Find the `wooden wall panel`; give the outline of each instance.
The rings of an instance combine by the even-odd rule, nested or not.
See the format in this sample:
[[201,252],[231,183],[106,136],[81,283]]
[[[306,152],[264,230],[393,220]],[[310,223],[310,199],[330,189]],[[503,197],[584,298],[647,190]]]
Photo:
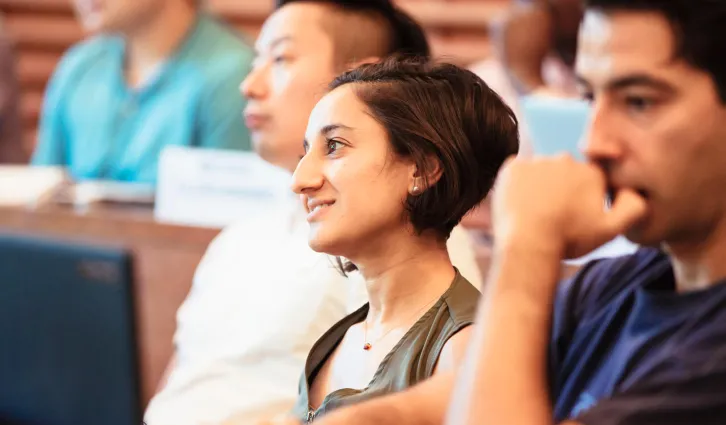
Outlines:
[[[23,91],[22,104],[26,134],[26,143],[31,149],[34,143],[42,96],[46,83],[59,59],[66,49],[83,38],[83,33],[75,19],[70,0],[0,0],[0,11],[4,16],[6,30],[16,43],[18,54],[18,68]],[[435,55],[461,65],[467,65],[489,56],[488,30],[511,0],[399,0],[398,4],[417,19],[426,29]],[[208,0],[211,10],[228,21],[252,40],[256,37],[262,23],[272,10],[273,0]]]

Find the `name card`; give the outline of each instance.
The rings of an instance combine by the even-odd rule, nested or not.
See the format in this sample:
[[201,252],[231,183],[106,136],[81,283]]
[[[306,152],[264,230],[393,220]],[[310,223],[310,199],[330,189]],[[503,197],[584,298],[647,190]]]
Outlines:
[[155,217],[157,221],[186,225],[220,228],[237,221],[267,213],[280,207],[291,199],[292,193],[290,188],[291,176],[289,172],[267,163],[254,153],[246,152],[171,146],[164,149],[159,162],[155,210]]

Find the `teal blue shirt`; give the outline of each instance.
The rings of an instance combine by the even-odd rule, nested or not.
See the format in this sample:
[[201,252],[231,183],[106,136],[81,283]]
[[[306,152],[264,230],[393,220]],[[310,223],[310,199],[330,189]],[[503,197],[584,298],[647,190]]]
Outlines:
[[163,146],[174,145],[243,150],[250,150],[250,137],[242,118],[244,103],[238,88],[251,67],[254,52],[238,35],[214,18],[201,14],[177,51],[164,63],[155,77],[142,87],[134,89],[128,88],[124,75],[124,40],[118,37],[98,36],[73,47],[64,57],[54,73],[47,90],[42,113],[37,147],[31,162],[36,165],[65,165],[75,179],[103,179],[155,183],[159,156]]

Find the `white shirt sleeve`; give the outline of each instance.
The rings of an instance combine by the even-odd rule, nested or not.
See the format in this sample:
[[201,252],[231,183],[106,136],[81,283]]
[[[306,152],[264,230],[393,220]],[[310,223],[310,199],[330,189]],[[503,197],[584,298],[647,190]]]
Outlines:
[[452,264],[458,269],[462,276],[466,278],[472,285],[481,290],[483,283],[483,276],[476,259],[472,238],[466,230],[460,226],[456,226],[453,230],[447,243],[447,246]]
[[285,220],[278,216],[267,218],[268,222],[239,224],[225,229],[211,244],[197,270],[191,291],[178,313],[175,339],[177,362],[165,388],[154,397],[144,417],[148,425],[192,425],[221,422],[232,416],[244,418],[251,423],[289,411],[297,400],[299,379],[309,350],[319,336],[345,315],[348,292],[347,282],[334,268],[328,257],[310,250],[307,244],[307,228],[288,228]]

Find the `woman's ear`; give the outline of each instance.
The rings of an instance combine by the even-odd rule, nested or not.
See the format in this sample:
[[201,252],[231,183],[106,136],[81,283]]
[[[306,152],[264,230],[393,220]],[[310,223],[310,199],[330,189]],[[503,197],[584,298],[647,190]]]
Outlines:
[[414,195],[418,195],[437,183],[443,173],[443,169],[438,159],[433,156],[429,156],[425,161],[419,164],[415,162],[411,164],[411,172],[410,179],[411,183],[409,188],[409,192]]

